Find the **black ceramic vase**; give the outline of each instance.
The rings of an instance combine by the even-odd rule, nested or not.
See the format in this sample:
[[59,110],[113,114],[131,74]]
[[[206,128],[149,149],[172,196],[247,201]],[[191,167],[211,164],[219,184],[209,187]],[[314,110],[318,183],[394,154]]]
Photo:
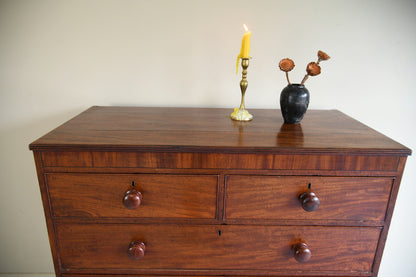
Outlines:
[[309,92],[304,85],[298,84],[290,84],[284,88],[281,93],[280,98],[280,104],[282,115],[284,119],[284,123],[291,124],[295,124],[300,123],[304,116],[307,110],[309,103]]

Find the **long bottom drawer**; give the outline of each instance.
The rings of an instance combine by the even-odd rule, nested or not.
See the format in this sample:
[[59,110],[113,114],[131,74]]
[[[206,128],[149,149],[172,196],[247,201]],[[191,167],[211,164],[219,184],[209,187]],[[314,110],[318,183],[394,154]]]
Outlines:
[[[304,272],[310,274],[314,272],[338,272],[352,275],[370,273],[381,228],[365,227],[330,227],[308,226],[289,226],[187,225],[170,225],[148,224],[144,225],[116,224],[57,224],[56,228],[62,268],[62,272],[79,272],[100,273],[109,272],[138,273],[151,270],[210,270],[235,272],[241,270],[269,272]],[[139,251],[134,252],[139,260],[134,260],[127,254],[132,241],[142,242]],[[307,250],[298,248],[297,258],[307,260],[303,262],[296,261],[293,245],[307,244]],[[308,260],[308,251],[312,254]]]

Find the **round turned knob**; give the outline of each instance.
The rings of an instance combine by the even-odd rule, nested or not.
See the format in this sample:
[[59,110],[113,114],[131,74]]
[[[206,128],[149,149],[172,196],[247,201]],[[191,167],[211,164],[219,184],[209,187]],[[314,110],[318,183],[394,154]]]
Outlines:
[[310,212],[317,210],[319,208],[320,202],[319,198],[312,192],[305,192],[299,196],[299,199],[301,203],[304,210]]
[[142,201],[142,196],[140,192],[135,189],[129,189],[125,194],[123,201],[124,206],[129,209],[135,209],[140,206],[140,205]]
[[146,247],[144,243],[139,241],[134,241],[132,242],[131,242],[127,251],[128,257],[133,260],[138,260],[143,258],[144,256]]
[[308,261],[311,257],[311,252],[308,247],[306,243],[297,243],[292,246],[293,254],[294,252],[294,257],[298,262],[303,263]]

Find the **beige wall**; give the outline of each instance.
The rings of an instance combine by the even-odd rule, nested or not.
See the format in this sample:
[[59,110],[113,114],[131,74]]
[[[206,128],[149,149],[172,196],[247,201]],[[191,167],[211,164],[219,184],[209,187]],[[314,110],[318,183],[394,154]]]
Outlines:
[[[293,58],[297,66],[291,76],[293,81],[300,81],[307,63],[314,60],[317,49],[325,50],[333,59],[322,64],[323,74],[308,80],[307,85],[311,93],[311,109],[338,109],[415,150],[416,146],[416,93],[414,89],[416,58],[416,2],[399,0],[383,1],[242,1],[189,0],[119,1],[38,1],[0,0],[0,245],[0,276],[8,276],[12,273],[52,273],[53,269],[45,223],[32,154],[28,149],[28,144],[51,129],[92,105],[179,106],[218,107],[236,108],[240,100],[239,83],[240,76],[235,75],[235,63],[243,33],[242,24],[247,22],[252,32],[252,59],[249,71],[249,86],[245,102],[248,108],[278,108],[277,98],[285,83],[284,74],[277,69],[278,60],[285,57]],[[415,157],[409,157],[383,259],[379,276],[413,276],[416,271],[414,256],[416,224],[414,210],[414,198],[416,194]]]

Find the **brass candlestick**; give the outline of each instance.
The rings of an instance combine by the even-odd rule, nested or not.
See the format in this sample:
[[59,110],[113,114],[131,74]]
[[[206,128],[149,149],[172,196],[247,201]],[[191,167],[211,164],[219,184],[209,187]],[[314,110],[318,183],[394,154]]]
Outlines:
[[242,121],[249,121],[253,119],[253,115],[250,114],[245,108],[245,93],[248,85],[247,76],[247,69],[249,65],[249,58],[242,58],[242,66],[243,70],[242,75],[242,79],[240,82],[240,86],[242,95],[240,107],[239,108],[235,108],[233,114],[232,112],[231,117],[233,120]]

